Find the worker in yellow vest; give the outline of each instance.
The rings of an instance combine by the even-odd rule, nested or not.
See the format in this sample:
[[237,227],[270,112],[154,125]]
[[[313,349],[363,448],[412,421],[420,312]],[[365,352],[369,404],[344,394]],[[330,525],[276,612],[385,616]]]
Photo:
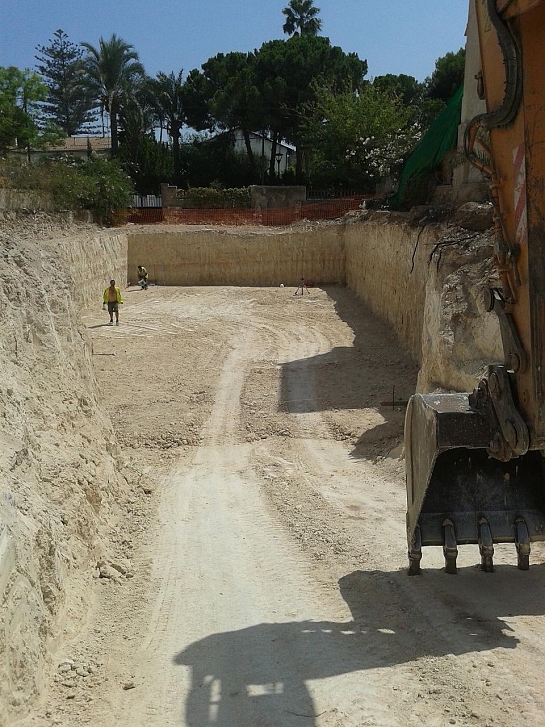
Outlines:
[[109,287],[104,290],[103,301],[103,309],[107,306],[108,312],[110,316],[110,321],[108,325],[113,325],[113,317],[115,312],[116,325],[119,325],[119,305],[123,303],[119,287],[115,285],[115,280],[111,279]]

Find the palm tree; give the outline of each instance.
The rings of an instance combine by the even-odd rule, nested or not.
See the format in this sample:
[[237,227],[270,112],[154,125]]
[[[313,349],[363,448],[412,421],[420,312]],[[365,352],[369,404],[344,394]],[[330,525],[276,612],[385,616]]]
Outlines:
[[283,26],[284,33],[291,35],[317,35],[322,27],[322,21],[317,17],[321,9],[314,6],[313,0],[290,0],[288,6],[281,11],[286,17],[286,21]]
[[144,69],[133,46],[125,42],[114,33],[108,41],[100,37],[98,49],[87,43],[80,44],[88,51],[84,61],[89,83],[101,105],[109,115],[110,119],[111,139],[111,153],[113,157],[117,156],[118,150],[118,118],[120,107],[124,98],[134,97],[136,87],[144,77]]
[[153,97],[157,118],[166,120],[166,130],[172,141],[173,162],[175,181],[179,183],[181,175],[180,150],[180,132],[186,120],[184,85],[182,79],[183,73],[181,69],[176,75],[173,71],[168,75],[162,72],[158,73],[155,79],[150,79],[149,86]]

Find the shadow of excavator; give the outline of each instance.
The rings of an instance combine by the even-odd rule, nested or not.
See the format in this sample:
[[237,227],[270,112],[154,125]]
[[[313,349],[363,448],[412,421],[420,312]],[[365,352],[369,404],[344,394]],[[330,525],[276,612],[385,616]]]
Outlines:
[[292,414],[353,409],[378,409],[380,423],[362,433],[352,452],[353,457],[373,459],[377,453],[386,453],[400,442],[403,433],[404,407],[381,406],[381,402],[390,402],[394,390],[394,399],[406,399],[415,391],[417,367],[402,350],[387,323],[378,319],[352,291],[335,286],[324,286],[328,296],[334,301],[336,313],[353,330],[354,338],[352,346],[336,347],[329,352],[284,363],[281,370],[280,409]]
[[473,568],[460,569],[455,592],[452,588],[452,579],[439,572],[427,574],[421,579],[410,579],[402,572],[352,572],[339,580],[340,591],[352,614],[352,620],[344,622],[316,621],[311,620],[261,624],[238,630],[214,634],[191,644],[174,657],[174,662],[191,669],[191,689],[185,704],[184,724],[193,727],[253,727],[259,726],[290,727],[303,723],[312,727],[321,713],[337,706],[330,687],[331,704],[315,704],[310,683],[344,674],[382,668],[414,661],[422,657],[484,652],[495,649],[514,649],[520,643],[504,619],[513,615],[545,613],[545,564],[523,574],[514,568],[499,565],[493,577]]

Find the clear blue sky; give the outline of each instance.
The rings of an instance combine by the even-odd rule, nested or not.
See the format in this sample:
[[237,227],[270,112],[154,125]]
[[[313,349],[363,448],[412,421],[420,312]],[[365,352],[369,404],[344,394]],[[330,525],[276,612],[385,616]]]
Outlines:
[[[148,74],[198,68],[210,57],[220,52],[255,50],[265,41],[286,37],[281,30],[285,18],[281,12],[288,0],[0,0],[0,65],[34,68],[35,46],[46,45],[56,29],[62,28],[74,43],[85,41],[97,46],[100,37],[109,38],[114,32],[136,48]],[[323,23],[322,33],[346,52],[356,52],[361,59],[368,59],[368,78],[388,73],[404,73],[422,80],[432,72],[437,58],[464,45],[469,0],[315,0]]]

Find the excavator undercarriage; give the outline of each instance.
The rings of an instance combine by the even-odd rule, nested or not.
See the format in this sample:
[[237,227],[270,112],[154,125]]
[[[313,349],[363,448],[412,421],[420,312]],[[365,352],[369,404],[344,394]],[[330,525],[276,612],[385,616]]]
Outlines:
[[455,573],[459,544],[479,544],[482,570],[493,571],[494,543],[515,543],[519,569],[528,570],[531,542],[545,539],[545,414],[545,2],[541,0],[476,0],[482,71],[477,79],[489,110],[469,121],[465,134],[465,156],[487,178],[495,214],[494,260],[502,286],[488,291],[485,307],[498,315],[505,361],[490,365],[486,375],[471,393],[415,394],[408,403],[405,430],[409,574],[419,574],[423,546],[443,546],[447,573]]

